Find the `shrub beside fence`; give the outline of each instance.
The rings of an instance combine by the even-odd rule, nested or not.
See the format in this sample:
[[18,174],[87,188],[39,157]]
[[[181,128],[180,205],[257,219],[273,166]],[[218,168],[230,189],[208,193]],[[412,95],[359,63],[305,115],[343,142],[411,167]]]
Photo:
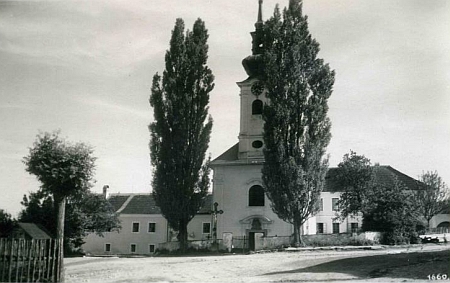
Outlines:
[[6,238],[0,238],[0,282],[60,282],[60,264],[59,257],[60,241],[55,239],[39,240],[12,239]]

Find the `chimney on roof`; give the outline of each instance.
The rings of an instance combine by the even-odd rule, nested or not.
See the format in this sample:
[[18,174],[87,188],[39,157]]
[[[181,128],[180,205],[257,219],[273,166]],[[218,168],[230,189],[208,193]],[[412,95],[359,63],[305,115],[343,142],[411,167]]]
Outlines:
[[104,185],[103,188],[103,195],[105,199],[107,198],[108,194],[109,185]]

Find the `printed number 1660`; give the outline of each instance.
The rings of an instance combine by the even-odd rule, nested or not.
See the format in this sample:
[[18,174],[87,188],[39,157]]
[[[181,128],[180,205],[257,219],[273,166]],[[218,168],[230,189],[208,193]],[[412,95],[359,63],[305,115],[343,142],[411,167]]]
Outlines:
[[427,276],[429,280],[447,280],[448,278],[447,274],[430,274]]

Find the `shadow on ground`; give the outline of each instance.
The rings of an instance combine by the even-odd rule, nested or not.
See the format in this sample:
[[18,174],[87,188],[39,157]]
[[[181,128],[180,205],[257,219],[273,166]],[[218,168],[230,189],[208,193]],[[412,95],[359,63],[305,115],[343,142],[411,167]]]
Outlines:
[[420,252],[378,255],[341,259],[303,268],[277,272],[267,273],[263,275],[272,275],[310,273],[343,273],[352,275],[359,278],[377,278],[382,277],[393,278],[416,279],[428,280],[428,274],[445,274],[450,277],[450,250],[434,252]]

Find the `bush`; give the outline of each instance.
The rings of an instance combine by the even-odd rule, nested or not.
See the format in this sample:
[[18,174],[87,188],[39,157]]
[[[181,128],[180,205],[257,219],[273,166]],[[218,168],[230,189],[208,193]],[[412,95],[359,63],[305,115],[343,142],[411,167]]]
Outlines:
[[418,233],[415,231],[408,231],[410,232],[401,233],[397,231],[392,231],[388,232],[384,232],[382,235],[381,239],[381,243],[387,245],[394,245],[413,244],[420,244],[421,240]]
[[318,247],[333,246],[361,246],[374,245],[376,242],[366,239],[363,233],[357,236],[353,236],[349,234],[331,234],[329,235],[317,235],[303,236],[303,239],[306,246]]

